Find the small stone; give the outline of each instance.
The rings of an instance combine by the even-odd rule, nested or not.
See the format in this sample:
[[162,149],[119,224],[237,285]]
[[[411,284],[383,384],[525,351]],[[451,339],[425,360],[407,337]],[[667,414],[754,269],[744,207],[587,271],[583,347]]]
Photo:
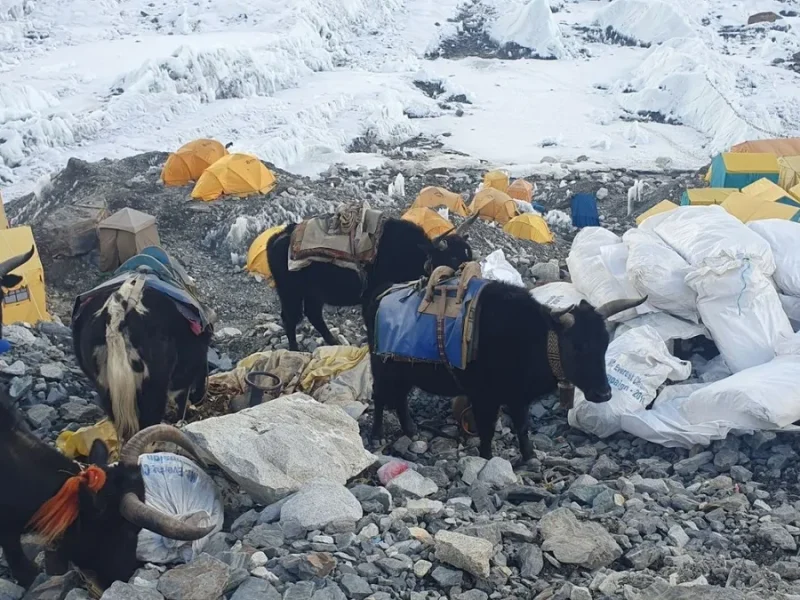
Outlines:
[[490,559],[494,553],[492,543],[483,539],[444,530],[440,530],[434,537],[436,558],[457,568],[462,569],[478,577],[485,578],[489,576],[490,570]]
[[730,474],[732,478],[735,481],[742,483],[746,483],[752,480],[753,475],[751,471],[742,466],[738,465],[733,465],[735,466],[730,467]]
[[354,600],[362,600],[367,597],[373,592],[369,584],[366,580],[359,576],[351,573],[346,573],[341,579],[340,584],[344,590],[348,598],[352,598]]
[[438,490],[438,486],[431,480],[425,477],[413,470],[409,469],[391,480],[388,485],[388,489],[393,493],[399,493],[414,497],[421,498],[435,494]]
[[659,548],[651,544],[642,544],[629,551],[625,556],[625,558],[635,570],[644,570],[651,566],[661,555]]
[[458,465],[462,474],[461,479],[468,485],[472,485],[477,479],[480,472],[487,463],[488,462],[485,458],[468,456],[460,459]]
[[315,591],[311,599],[312,600],[349,600],[345,595],[337,584],[329,581],[326,587],[320,590]]
[[40,375],[44,378],[48,380],[61,381],[64,377],[64,366],[59,363],[48,363],[40,366]]
[[484,466],[478,475],[478,480],[496,487],[503,487],[517,483],[517,476],[514,472],[513,467],[509,461],[501,457],[493,457]]
[[631,479],[631,480],[634,485],[636,492],[650,494],[651,496],[664,495],[669,494],[669,489],[666,483],[661,479],[654,479],[635,477]]
[[792,535],[781,525],[769,523],[764,523],[758,528],[757,537],[762,541],[780,549],[793,552],[797,550],[797,545]]
[[619,465],[612,459],[603,453],[597,460],[590,471],[591,476],[599,480],[609,479],[617,475],[620,471]]
[[560,563],[577,564],[593,570],[610,564],[622,555],[622,550],[614,539],[603,526],[592,522],[579,522],[572,511],[567,508],[559,508],[543,516],[539,523],[539,528],[544,539],[542,550],[553,553]]
[[392,496],[390,492],[382,487],[377,487],[360,484],[350,489],[351,493],[358,499],[362,506],[363,512],[368,513],[386,513],[392,508]]
[[336,567],[337,561],[332,554],[325,552],[313,552],[304,556],[298,567],[298,574],[302,579],[306,579],[314,577],[321,578],[327,577],[333,570]]
[[355,523],[363,517],[363,511],[359,502],[347,488],[334,482],[323,480],[315,480],[304,486],[283,505],[281,512],[281,523],[294,520],[307,530],[323,529],[328,525],[337,521],[349,521]]
[[17,400],[26,394],[33,386],[33,378],[30,376],[26,376],[22,377],[15,377],[12,381],[8,392],[12,399]]
[[250,565],[252,569],[257,567],[266,565],[269,559],[264,552],[259,551],[254,553],[250,557]]
[[418,560],[413,567],[413,571],[416,577],[420,578],[424,578],[430,571],[432,567],[432,563],[426,560]]
[[285,541],[285,537],[283,529],[277,524],[263,524],[255,526],[245,537],[243,541],[248,545],[259,549],[264,548],[268,549],[281,547]]
[[480,590],[476,589],[472,589],[465,592],[456,596],[454,600],[488,600],[488,595],[484,592]]
[[409,451],[415,454],[424,454],[428,449],[428,445],[426,441],[422,440],[418,440],[413,442],[409,447]]
[[41,427],[47,423],[51,423],[57,418],[58,414],[56,410],[52,407],[44,404],[36,404],[27,410],[27,417],[30,423],[36,428]]
[[229,567],[221,561],[204,553],[193,562],[179,566],[166,572],[158,580],[158,590],[168,600],[206,600],[210,598],[219,598],[226,588],[230,571]]
[[24,600],[60,600],[66,596],[70,591],[81,586],[83,581],[77,571],[68,571],[65,575],[51,577],[44,580],[37,584],[38,578],[24,596]]
[[704,465],[712,461],[714,457],[713,453],[709,451],[703,451],[692,457],[679,461],[673,465],[673,469],[676,474],[686,477],[693,475]]
[[609,193],[608,189],[604,187],[600,187],[597,191],[595,195],[597,199],[597,200],[601,201],[608,197]]
[[510,521],[502,524],[501,527],[502,536],[512,541],[525,542],[529,543],[534,541],[536,535],[524,523],[520,522]]
[[543,554],[540,548],[533,544],[524,544],[520,549],[518,554],[520,573],[521,577],[528,579],[536,578],[543,569]]
[[441,588],[448,588],[462,585],[463,581],[463,572],[441,566],[439,566],[432,571],[431,576]]
[[0,373],[11,376],[24,376],[26,372],[26,366],[24,362],[20,360],[15,360],[11,365],[7,365],[0,367]]
[[102,595],[101,600],[163,600],[164,596],[156,591],[148,588],[133,585],[119,581],[115,581]]
[[289,586],[284,593],[283,600],[311,600],[315,591],[315,584],[312,582],[299,582],[299,583]]
[[688,543],[690,539],[684,530],[680,525],[673,525],[668,532],[668,536],[675,546],[682,548]]
[[570,596],[570,600],[592,600],[592,595],[589,589],[585,587],[575,586],[572,589]]
[[421,498],[419,499],[411,499],[407,501],[406,506],[409,515],[417,517],[429,514],[438,514],[442,512],[444,505],[439,501]]
[[17,585],[10,581],[4,579],[0,579],[0,598],[6,596],[11,600],[20,600],[25,593],[25,589],[22,587]]
[[729,448],[723,448],[717,452],[714,457],[714,465],[719,471],[723,472],[728,471],[737,464],[739,457],[739,451]]
[[410,527],[408,529],[409,535],[416,540],[427,546],[431,546],[435,543],[432,535],[426,530],[419,527]]

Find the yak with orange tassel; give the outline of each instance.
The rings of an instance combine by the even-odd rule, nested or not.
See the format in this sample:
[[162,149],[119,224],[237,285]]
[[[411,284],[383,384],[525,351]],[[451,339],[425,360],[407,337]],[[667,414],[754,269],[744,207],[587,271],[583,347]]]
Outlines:
[[139,456],[154,442],[171,442],[181,447],[202,464],[195,446],[180,430],[167,425],[156,425],[139,431],[122,447],[119,463],[108,465],[108,449],[101,440],[96,440],[91,449],[89,466],[81,465],[34,437],[4,391],[0,395],[0,480],[4,483],[0,496],[0,544],[13,576],[22,585],[28,588],[39,572],[23,553],[20,538],[25,531],[38,534],[46,546],[48,568],[65,569],[70,562],[81,569],[92,573],[101,587],[107,587],[116,580],[127,581],[140,565],[136,557],[138,534],[143,528],[174,540],[197,540],[209,534],[214,526],[200,527],[186,523],[146,505],[144,501],[144,484],[138,463]]

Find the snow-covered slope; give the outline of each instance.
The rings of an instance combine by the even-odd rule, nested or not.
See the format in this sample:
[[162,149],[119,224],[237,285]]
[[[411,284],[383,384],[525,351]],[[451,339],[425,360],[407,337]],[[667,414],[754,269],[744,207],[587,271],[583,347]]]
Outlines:
[[[0,0],[0,187],[7,200],[32,189],[38,179],[63,166],[70,155],[91,160],[153,150],[171,150],[194,137],[214,137],[289,169],[312,175],[337,162],[371,165],[384,159],[379,151],[419,135],[439,142],[441,150],[414,150],[414,155],[433,164],[450,150],[522,172],[550,158],[563,162],[588,157],[580,166],[652,167],[668,157],[674,166],[699,167],[714,153],[745,138],[800,134],[799,76],[789,67],[794,53],[800,51],[800,18],[788,16],[772,24],[746,25],[750,13],[786,9],[778,0],[757,0],[733,4],[719,0],[615,0],[609,4],[585,0],[409,0],[207,0]],[[538,57],[519,60],[494,59],[492,47],[528,49],[512,56]]]

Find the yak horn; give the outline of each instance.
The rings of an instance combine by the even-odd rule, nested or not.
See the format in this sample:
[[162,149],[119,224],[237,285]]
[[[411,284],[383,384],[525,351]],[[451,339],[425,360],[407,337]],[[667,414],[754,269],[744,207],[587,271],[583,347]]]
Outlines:
[[448,236],[452,234],[456,231],[456,227],[452,227],[452,228],[436,237],[432,239],[432,243],[437,247],[441,249],[446,249],[446,245],[443,248],[442,245],[443,241],[446,244],[445,239]]
[[456,227],[452,235],[461,235],[466,232],[479,217],[479,215],[477,212],[469,217],[457,227]]
[[0,276],[6,275],[15,269],[24,264],[33,256],[35,249],[33,245],[27,253],[10,258],[0,263]]
[[121,451],[120,458],[120,463],[130,466],[138,466],[138,459],[148,445],[155,442],[165,442],[174,443],[189,453],[201,467],[205,467],[205,462],[200,457],[198,448],[185,433],[172,426],[164,424],[159,424],[145,428],[134,435],[124,446]]
[[182,541],[193,541],[208,535],[214,529],[216,525],[201,526],[182,521],[147,505],[132,492],[127,492],[122,498],[120,506],[120,512],[123,518],[134,525],[141,527],[170,539]]
[[637,299],[628,299],[614,300],[606,303],[596,309],[596,312],[606,319],[619,313],[629,309],[634,308],[642,304],[647,300],[647,296]]

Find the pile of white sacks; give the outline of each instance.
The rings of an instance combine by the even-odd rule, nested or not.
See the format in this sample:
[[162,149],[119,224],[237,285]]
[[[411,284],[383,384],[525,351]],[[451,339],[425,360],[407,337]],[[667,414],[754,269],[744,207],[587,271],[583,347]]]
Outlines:
[[[719,206],[698,207],[688,206],[648,218],[636,229],[626,232],[622,238],[600,227],[586,228],[577,235],[567,261],[573,281],[552,283],[531,290],[536,299],[552,306],[566,306],[586,299],[596,307],[612,299],[648,296],[648,303],[614,317],[616,329],[605,360],[614,398],[606,404],[591,404],[577,390],[575,405],[569,414],[570,425],[602,437],[624,430],[662,445],[690,447],[726,437],[729,432],[792,429],[794,421],[800,420],[800,335],[793,332],[800,327],[800,224],[782,220],[762,220],[745,225]],[[693,356],[693,364],[671,355],[674,339],[690,339],[700,335],[713,339],[721,355],[709,362]]]

